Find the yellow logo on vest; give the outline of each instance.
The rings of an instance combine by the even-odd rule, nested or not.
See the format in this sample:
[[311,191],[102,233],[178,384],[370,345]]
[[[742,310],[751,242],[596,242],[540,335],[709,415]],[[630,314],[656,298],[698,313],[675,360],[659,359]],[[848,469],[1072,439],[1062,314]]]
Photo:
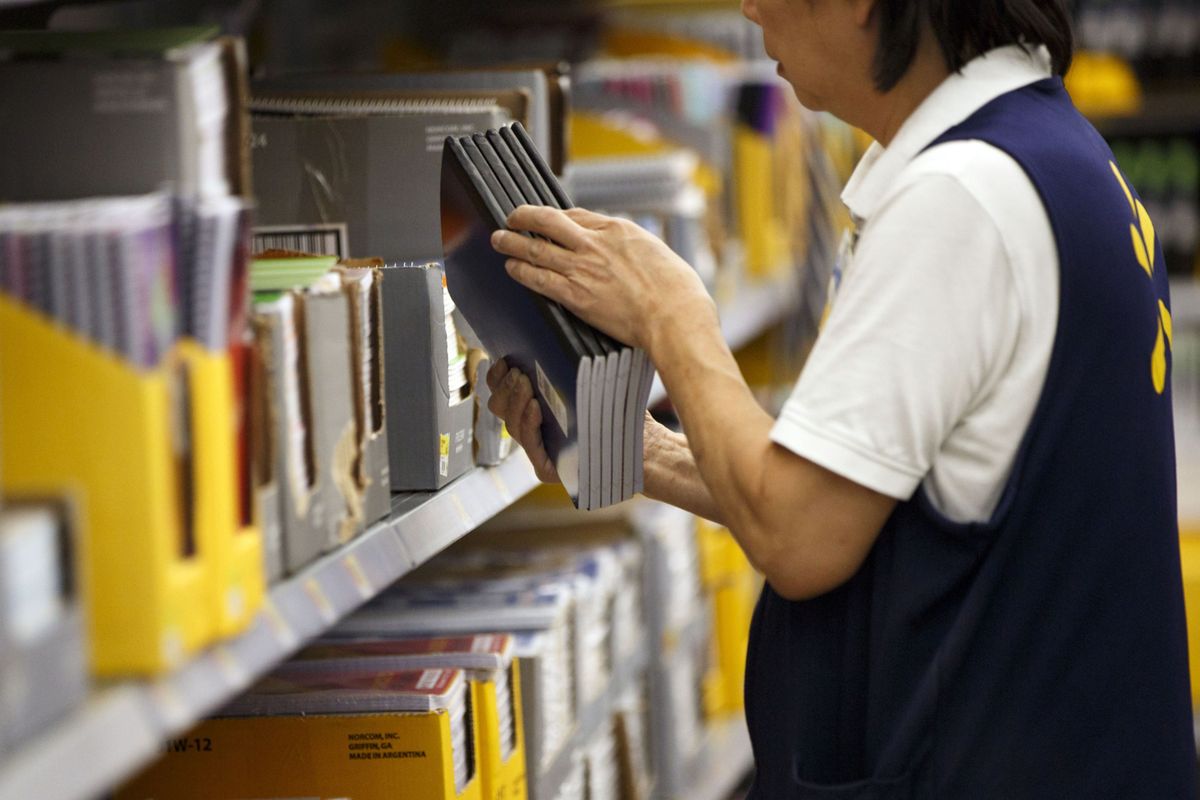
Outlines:
[[[1138,263],[1149,277],[1153,278],[1156,265],[1156,236],[1154,227],[1149,215],[1141,201],[1135,198],[1115,163],[1110,160],[1110,166],[1129,203],[1133,217],[1130,229],[1133,250]],[[1167,350],[1173,348],[1173,331],[1170,311],[1162,300],[1158,300],[1158,319],[1156,341],[1151,356],[1151,377],[1156,392],[1161,395],[1165,390],[1167,378]]]

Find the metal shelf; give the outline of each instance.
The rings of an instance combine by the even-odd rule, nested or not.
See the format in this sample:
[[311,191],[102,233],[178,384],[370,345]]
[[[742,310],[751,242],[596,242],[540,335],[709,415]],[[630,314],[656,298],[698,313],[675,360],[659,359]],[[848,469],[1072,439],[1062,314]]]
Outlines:
[[[15,753],[0,756],[0,800],[85,800],[99,796],[155,758],[166,739],[185,731],[382,590],[522,497],[539,483],[527,458],[519,450],[498,467],[476,468],[439,492],[394,495],[391,514],[353,541],[272,588],[261,612],[249,630],[208,650],[177,671],[160,679],[124,681],[97,688],[85,704]],[[722,328],[734,349],[783,316],[793,295],[777,282],[748,288],[721,312]],[[572,751],[592,737],[625,688],[645,669],[644,656],[618,666],[611,688],[583,714],[569,744],[542,779],[549,781],[568,772]]]
[[90,700],[46,734],[0,764],[0,800],[83,800],[103,793],[157,755],[164,740],[183,731],[248,687],[251,683],[390,584],[530,491],[538,482],[525,455],[518,451],[496,468],[476,468],[437,493],[396,494],[391,515],[353,541],[272,588],[262,612],[248,631],[205,652],[180,670],[159,680],[127,682],[98,690]]

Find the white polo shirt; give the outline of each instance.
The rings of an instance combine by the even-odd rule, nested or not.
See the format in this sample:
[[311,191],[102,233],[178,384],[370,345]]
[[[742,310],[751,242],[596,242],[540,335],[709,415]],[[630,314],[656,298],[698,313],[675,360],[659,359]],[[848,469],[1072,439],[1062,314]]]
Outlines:
[[1056,245],[1047,215],[1033,184],[1012,157],[981,141],[952,142],[925,150],[934,140],[996,97],[1052,75],[1048,51],[1009,46],[989,52],[949,77],[909,118],[886,149],[875,143],[865,155],[842,195],[858,227],[857,243],[844,257],[831,286],[831,311],[799,380],[771,434],[776,443],[855,482],[899,500],[909,499],[921,485],[937,509],[956,522],[985,521],[993,512],[1044,384],[1057,323],[1059,280]]

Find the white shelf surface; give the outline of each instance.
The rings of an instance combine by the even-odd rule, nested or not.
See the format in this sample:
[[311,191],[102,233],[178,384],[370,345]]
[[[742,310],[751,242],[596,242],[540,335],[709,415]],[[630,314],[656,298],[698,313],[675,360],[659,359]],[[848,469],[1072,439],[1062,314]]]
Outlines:
[[394,495],[392,514],[359,537],[272,588],[262,612],[248,631],[205,652],[176,672],[157,680],[127,682],[96,691],[91,699],[46,734],[0,764],[0,800],[85,800],[102,794],[157,755],[164,740],[183,731],[219,707],[286,658],[396,580],[530,491],[538,482],[526,457],[519,450],[498,467],[474,469],[439,492]]
[[[519,450],[498,467],[474,469],[439,492],[394,495],[391,514],[351,542],[270,589],[264,608],[246,633],[211,648],[170,675],[156,680],[126,681],[95,689],[90,699],[47,732],[14,753],[0,755],[0,800],[87,800],[101,796],[158,755],[164,741],[188,729],[386,587],[518,500],[538,483],[528,459]],[[741,346],[782,316],[794,294],[776,284],[749,287],[722,311],[722,328],[733,347]],[[607,710],[645,665],[633,662],[618,669],[611,691],[599,700]],[[598,713],[585,715],[569,743],[577,746],[590,737],[603,719]],[[554,776],[570,763],[566,755],[553,764]]]

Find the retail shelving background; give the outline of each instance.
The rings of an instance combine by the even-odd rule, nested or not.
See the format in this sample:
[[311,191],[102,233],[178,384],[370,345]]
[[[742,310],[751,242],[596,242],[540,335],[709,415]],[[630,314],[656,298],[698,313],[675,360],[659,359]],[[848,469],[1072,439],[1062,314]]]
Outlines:
[[[271,588],[264,608],[248,631],[210,649],[162,679],[112,682],[95,689],[85,704],[43,734],[0,758],[0,800],[83,800],[103,794],[160,754],[165,740],[188,729],[395,582],[527,495],[538,483],[526,458],[518,452],[496,467],[477,467],[439,492],[395,495],[390,515],[357,538]],[[480,57],[474,47],[482,42],[501,49],[519,43],[540,59],[573,61],[595,43],[596,20],[614,8],[619,13],[687,7],[735,15],[736,3],[723,0],[678,3],[617,0],[601,3],[520,3],[546,16],[545,30],[524,30],[509,11],[486,10],[487,3],[438,4],[414,1],[390,4],[387,10],[359,14],[370,2],[349,2],[349,12],[332,14],[314,2],[285,3],[268,0],[228,3],[191,0],[177,18],[169,3],[130,2],[132,17],[160,24],[192,20],[197,12],[230,28],[266,9],[273,23],[239,30],[256,42],[267,70],[294,68],[311,58],[332,69],[356,68],[367,51],[386,63],[412,43],[402,37],[383,40],[391,22],[408,33],[437,30],[437,57]],[[797,275],[785,269],[786,280],[745,280],[722,308],[722,330],[735,351],[819,296],[820,269]],[[1158,66],[1139,114],[1097,121],[1105,135],[1128,139],[1148,135],[1200,134],[1196,74],[1163,76]],[[702,745],[684,770],[690,781],[682,797],[723,800],[747,777],[752,761],[744,720],[737,714],[707,727]],[[618,665],[610,686],[581,713],[566,747],[539,778],[539,797],[551,797],[567,777],[578,749],[590,740],[619,699],[647,669],[646,658]],[[1172,308],[1178,332],[1200,331],[1200,283],[1181,273],[1172,279]],[[72,4],[77,25],[103,14],[102,3],[69,4],[51,0],[0,0],[0,10],[30,21]],[[1200,464],[1180,464],[1180,514],[1200,523]],[[477,12],[484,21],[480,37],[462,36],[458,46],[451,40],[464,16]],[[744,44],[741,56],[758,57],[757,40],[741,29],[729,39]],[[844,131],[840,171],[852,162],[853,136]],[[653,400],[665,398],[661,382],[656,382]],[[1181,454],[1200,450],[1181,439]],[[1184,414],[1200,414],[1200,409],[1186,407]],[[1200,715],[1195,730],[1200,748]]]
[[[166,677],[151,681],[130,681],[97,689],[86,704],[45,734],[0,761],[0,800],[84,800],[102,794],[160,753],[165,740],[188,729],[391,584],[526,495],[539,483],[526,456],[518,450],[497,467],[478,467],[438,492],[394,495],[391,515],[354,540],[273,588],[263,610],[247,633],[217,646]],[[747,287],[721,309],[722,328],[731,347],[737,349],[780,320],[794,302],[795,286],[789,281]],[[743,724],[735,718],[710,733],[706,747],[722,747],[720,760],[697,757],[697,764],[705,764],[703,787],[736,785],[749,768],[749,752]],[[646,666],[643,660],[621,665],[611,687],[581,717],[571,741],[544,778],[550,785],[565,779],[574,745],[589,740],[618,698]]]

